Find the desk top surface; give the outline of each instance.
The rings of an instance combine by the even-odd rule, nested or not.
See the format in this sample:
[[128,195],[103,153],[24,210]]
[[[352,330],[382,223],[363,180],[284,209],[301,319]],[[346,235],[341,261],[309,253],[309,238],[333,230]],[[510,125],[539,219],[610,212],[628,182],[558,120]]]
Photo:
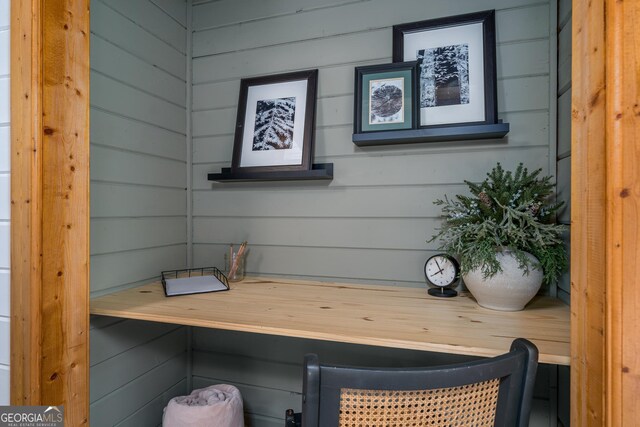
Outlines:
[[570,308],[558,300],[548,297],[537,297],[521,312],[499,312],[480,307],[468,294],[453,298],[438,298],[429,296],[424,288],[349,284],[266,278],[248,278],[238,283],[232,283],[229,291],[165,298],[162,285],[158,282],[92,299],[90,305],[91,314],[210,328],[388,347],[479,356],[494,356],[508,351],[511,341],[518,337],[527,338],[536,344],[539,350],[541,363],[568,365],[570,361]]

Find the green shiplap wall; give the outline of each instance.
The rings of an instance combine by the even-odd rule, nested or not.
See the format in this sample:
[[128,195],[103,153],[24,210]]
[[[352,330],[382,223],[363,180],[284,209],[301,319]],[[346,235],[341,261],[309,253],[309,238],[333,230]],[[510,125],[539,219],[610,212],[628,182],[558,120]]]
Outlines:
[[[421,286],[423,282],[422,265],[437,245],[425,243],[439,223],[439,209],[432,204],[433,199],[465,191],[464,179],[479,181],[498,160],[509,168],[521,162],[532,168],[542,167],[547,174],[555,152],[555,135],[550,135],[551,97],[549,3],[520,0],[484,1],[337,1],[315,2],[293,1],[272,2],[223,0],[193,4],[193,178],[193,256],[195,266],[221,262],[227,244],[247,239],[251,245],[247,263],[248,273],[283,275]],[[484,10],[496,8],[499,117],[511,124],[511,131],[504,140],[468,141],[360,149],[351,142],[354,66],[391,62],[392,24]],[[299,70],[319,67],[319,92],[317,108],[315,162],[334,162],[334,179],[330,184],[270,183],[212,185],[205,176],[230,165],[240,78]]]
[[[248,274],[306,277],[313,279],[424,286],[422,265],[438,246],[425,243],[439,225],[439,209],[432,204],[433,199],[465,191],[464,179],[479,181],[497,161],[510,168],[521,162],[555,176],[556,150],[556,66],[555,25],[556,3],[522,0],[466,1],[376,0],[282,0],[277,2],[217,0],[193,2],[192,103],[193,265],[221,265],[226,246],[246,239],[251,244],[247,262]],[[358,149],[352,142],[353,78],[355,66],[391,62],[392,25],[496,8],[498,96],[499,117],[512,125],[510,133],[503,140],[467,141]],[[213,184],[205,179],[208,173],[230,166],[240,78],[319,68],[315,163],[334,162],[334,180],[330,183],[269,183]],[[317,351],[325,361],[349,364],[390,364],[411,366],[452,362],[461,358],[453,356],[198,329],[193,332],[193,387],[224,382],[237,385],[243,393],[249,426],[281,426],[285,408],[300,409],[301,363],[304,352]],[[555,372],[544,366],[540,367],[532,426],[556,425]]]
[[[186,63],[186,2],[177,0],[92,0],[91,5],[91,293],[93,297],[158,278],[160,270],[187,267],[187,224]],[[187,328],[177,326],[92,316],[90,335],[90,414],[92,427],[156,427],[161,423],[162,409],[171,397],[187,392]]]

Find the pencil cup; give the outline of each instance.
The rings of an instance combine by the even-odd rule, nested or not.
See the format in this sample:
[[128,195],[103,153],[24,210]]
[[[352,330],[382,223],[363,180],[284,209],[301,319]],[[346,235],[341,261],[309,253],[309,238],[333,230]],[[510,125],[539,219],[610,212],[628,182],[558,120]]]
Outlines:
[[245,276],[245,256],[241,254],[238,258],[237,253],[233,253],[233,257],[230,259],[230,254],[225,254],[224,258],[225,260],[225,270],[227,278],[230,282],[237,282],[243,280]]

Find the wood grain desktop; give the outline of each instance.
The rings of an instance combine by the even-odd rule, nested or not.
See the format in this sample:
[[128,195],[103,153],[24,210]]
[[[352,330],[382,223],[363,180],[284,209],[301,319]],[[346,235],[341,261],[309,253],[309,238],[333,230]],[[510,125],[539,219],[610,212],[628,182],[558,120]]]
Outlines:
[[228,330],[349,343],[477,356],[493,356],[507,352],[513,339],[519,337],[530,339],[540,349],[540,363],[570,365],[570,308],[557,299],[538,296],[521,312],[499,312],[480,307],[468,293],[447,300],[429,296],[424,288],[352,284],[268,278],[249,278],[234,284],[229,292],[203,294],[166,298],[159,282],[110,294],[91,300],[90,314]]

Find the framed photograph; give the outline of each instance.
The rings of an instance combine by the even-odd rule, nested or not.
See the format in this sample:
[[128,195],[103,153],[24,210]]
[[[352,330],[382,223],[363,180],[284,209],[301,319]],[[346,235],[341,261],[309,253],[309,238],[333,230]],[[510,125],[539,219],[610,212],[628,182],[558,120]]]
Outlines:
[[419,127],[427,127],[458,126],[464,124],[497,124],[495,16],[493,10],[424,21],[393,26],[393,62],[417,60],[419,79]]
[[369,132],[409,129],[416,129],[417,119],[417,61],[357,67],[355,68],[354,134]]
[[244,79],[241,82],[232,163],[232,171],[257,172],[295,170],[309,170],[312,166],[315,115],[318,69],[299,72]]

